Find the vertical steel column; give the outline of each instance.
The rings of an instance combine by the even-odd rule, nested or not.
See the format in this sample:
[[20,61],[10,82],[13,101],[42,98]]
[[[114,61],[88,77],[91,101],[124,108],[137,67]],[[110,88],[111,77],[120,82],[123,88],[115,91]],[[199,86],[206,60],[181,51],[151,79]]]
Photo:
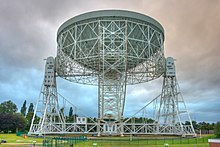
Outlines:
[[[124,108],[126,89],[126,85],[127,73],[126,75],[127,67],[127,47],[126,43],[127,37],[125,36],[127,29],[126,31],[125,21],[112,21],[106,23],[102,22],[99,27],[100,44],[99,45],[99,64],[98,87],[98,116],[100,116],[100,119],[106,122],[104,130],[109,133],[118,131],[123,133],[122,119]],[[115,125],[114,122],[118,122],[119,126]],[[121,128],[121,130],[118,130],[118,127]]]
[[[102,116],[101,111],[101,105],[102,107],[101,102],[101,96],[100,89],[101,85],[100,74],[98,74],[98,117],[97,121],[98,125],[97,126],[97,132],[99,137],[100,135],[100,126],[101,114]],[[98,71],[99,73],[101,72],[100,65],[101,61],[100,60],[101,53],[100,55],[100,27],[101,29],[100,25],[100,21],[98,21],[98,58],[99,56],[98,60],[99,58],[98,65],[99,63],[98,67]]]

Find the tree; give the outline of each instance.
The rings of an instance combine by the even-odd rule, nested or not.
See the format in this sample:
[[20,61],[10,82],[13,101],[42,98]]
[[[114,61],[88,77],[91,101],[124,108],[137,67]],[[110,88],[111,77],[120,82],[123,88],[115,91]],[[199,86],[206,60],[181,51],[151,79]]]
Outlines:
[[148,118],[147,121],[147,123],[154,123],[156,121],[150,118]]
[[197,125],[199,125],[199,129],[204,130],[209,130],[209,123],[203,122],[201,122]]
[[23,116],[26,116],[26,108],[27,110],[26,104],[26,100],[25,100],[22,107],[21,106],[21,111],[20,111]]
[[197,122],[193,120],[192,123],[194,129],[197,130],[199,126],[198,126]]
[[[193,128],[196,130],[198,129],[198,125],[196,121],[193,120],[192,123]],[[185,125],[191,125],[189,121],[185,121]]]
[[214,134],[218,137],[220,137],[220,122],[217,122],[214,126]]
[[65,116],[64,113],[64,108],[63,106],[60,110],[60,114],[64,116]]
[[15,114],[14,115],[14,119],[16,130],[20,131],[24,131],[27,124],[27,122],[23,115],[21,115],[17,113]]
[[0,113],[11,113],[12,114],[16,112],[17,111],[17,107],[16,104],[15,104],[10,100],[8,101],[6,101],[0,104]]
[[69,117],[72,117],[73,115],[73,108],[71,106],[69,112]]
[[33,103],[30,103],[28,110],[27,116],[26,114],[27,125],[26,129],[29,130],[31,123],[34,113],[34,107]]
[[17,130],[22,131],[24,130],[26,125],[26,121],[24,117],[21,115],[17,113],[13,114],[9,113],[2,113],[0,116],[0,131],[9,132],[15,133]]
[[73,122],[73,108],[71,106],[69,110],[69,115],[68,120],[69,122]]
[[28,110],[28,113],[33,112],[34,112],[34,107],[33,103],[30,103]]

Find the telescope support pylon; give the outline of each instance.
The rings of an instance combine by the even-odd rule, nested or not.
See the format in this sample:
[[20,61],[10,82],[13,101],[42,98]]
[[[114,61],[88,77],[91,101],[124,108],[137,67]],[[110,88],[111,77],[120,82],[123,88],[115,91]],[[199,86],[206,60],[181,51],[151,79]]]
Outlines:
[[[45,75],[44,80],[40,94],[37,103],[31,125],[29,133],[30,132],[34,132],[38,134],[39,135],[47,134],[53,132],[57,127],[53,124],[59,124],[61,129],[61,133],[65,128],[65,120],[64,115],[62,111],[62,108],[59,107],[58,96],[56,84],[55,65],[55,61],[53,57],[48,57],[46,61],[45,70]],[[36,122],[37,116],[40,117],[39,123],[37,124],[33,124]]]
[[[187,109],[183,98],[176,78],[176,74],[174,60],[171,56],[166,59],[166,70],[163,76],[163,80],[162,91],[159,104],[159,108],[156,119],[156,122],[161,125],[161,124],[165,126],[169,126],[170,130],[167,130],[171,133],[184,135],[189,134],[195,134],[195,133],[189,113]],[[185,120],[189,122],[191,124],[187,126],[187,128],[183,125],[183,120]]]

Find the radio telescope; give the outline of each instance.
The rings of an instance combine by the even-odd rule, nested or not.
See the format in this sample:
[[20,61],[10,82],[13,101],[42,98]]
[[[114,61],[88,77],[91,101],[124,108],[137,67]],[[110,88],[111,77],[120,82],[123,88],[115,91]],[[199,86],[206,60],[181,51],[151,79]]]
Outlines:
[[[163,46],[164,38],[164,29],[157,21],[152,18],[142,14],[134,12],[121,10],[101,10],[87,13],[71,18],[60,26],[57,35],[57,43],[58,45],[56,58],[48,57],[45,69],[45,78],[42,92],[43,98],[39,98],[42,103],[40,108],[36,108],[35,115],[38,111],[42,116],[38,125],[34,125],[34,119],[33,119],[29,134],[65,133],[97,133],[98,135],[107,133],[114,134],[126,134],[139,133],[133,129],[135,125],[137,128],[147,124],[128,124],[123,118],[126,93],[126,86],[130,84],[136,84],[150,81],[155,79],[166,73],[167,69]],[[56,75],[72,82],[90,85],[96,85],[98,88],[98,109],[97,122],[91,123],[81,122],[66,123],[58,105],[58,98],[56,88]],[[152,131],[139,132],[140,134],[153,133],[159,133],[155,126],[161,127],[155,123],[150,125]],[[158,123],[160,118],[164,117],[163,110],[167,105],[161,106],[157,116]],[[169,131],[174,134],[179,132],[171,128]],[[177,114],[172,114],[174,120]],[[160,96],[165,98],[165,93]],[[165,88],[163,91],[171,91]],[[160,99],[165,102],[168,100]],[[56,119],[52,118],[56,115]],[[194,130],[192,128],[191,135]],[[76,128],[82,128],[77,130]],[[175,107],[173,102],[173,107]]]
[[164,57],[163,52],[163,43],[164,39],[163,28],[158,22],[151,18],[141,14],[125,11],[120,11],[109,10],[105,11],[100,11],[92,12],[80,15],[71,19],[66,22],[59,28],[57,40],[58,44],[57,63],[57,74],[61,77],[74,82],[86,84],[98,85],[98,117],[101,119],[105,119],[120,120],[123,115],[126,87],[127,84],[133,84],[150,81],[161,76],[164,70],[163,67],[163,61]]

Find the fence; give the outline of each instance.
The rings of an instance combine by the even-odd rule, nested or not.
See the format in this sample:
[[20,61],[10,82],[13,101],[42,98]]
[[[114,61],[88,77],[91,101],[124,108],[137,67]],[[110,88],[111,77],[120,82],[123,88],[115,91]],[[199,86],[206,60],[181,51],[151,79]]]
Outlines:
[[84,145],[87,146],[91,144],[95,143],[100,147],[104,146],[107,147],[111,146],[124,147],[124,146],[129,147],[136,147],[153,146],[162,146],[165,144],[167,144],[175,146],[182,146],[186,145],[188,146],[192,146],[196,145],[197,147],[204,146],[208,146],[208,139],[213,138],[215,137],[213,136],[206,136],[208,137],[198,138],[160,138],[156,139],[148,138],[132,138],[118,139],[120,138],[114,139],[115,138],[107,139],[89,139],[88,142],[85,142]]
[[88,139],[84,136],[80,136],[78,137],[73,137],[69,138],[65,137],[60,137],[48,138],[43,140],[42,146],[47,147],[51,147],[56,146],[54,147],[63,146],[67,146],[72,147],[76,144],[84,141]]
[[104,138],[106,137],[100,138],[91,138],[87,139],[87,138],[83,136],[79,136],[79,137],[68,138],[66,137],[62,137],[48,138],[43,141],[43,145],[41,146],[48,147],[61,147],[59,146],[66,147],[76,147],[74,146],[83,147],[93,147],[95,143],[95,147],[143,147],[147,146],[158,147],[162,147],[165,145],[163,144],[168,144],[172,147],[208,147],[208,139],[213,138],[215,138],[215,136],[208,136],[201,138],[166,138],[143,138],[135,137],[131,138],[127,137],[122,138],[120,137]]

